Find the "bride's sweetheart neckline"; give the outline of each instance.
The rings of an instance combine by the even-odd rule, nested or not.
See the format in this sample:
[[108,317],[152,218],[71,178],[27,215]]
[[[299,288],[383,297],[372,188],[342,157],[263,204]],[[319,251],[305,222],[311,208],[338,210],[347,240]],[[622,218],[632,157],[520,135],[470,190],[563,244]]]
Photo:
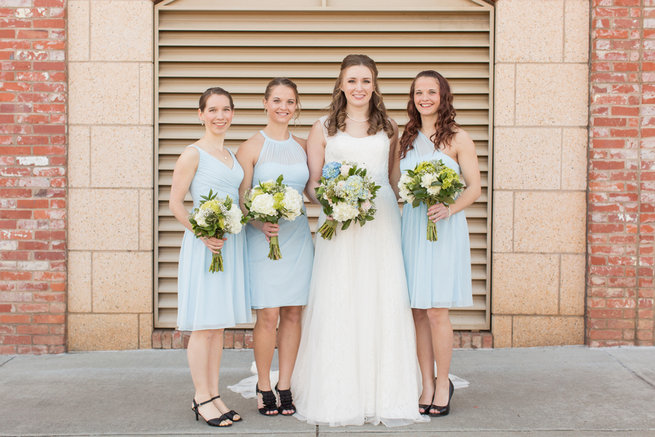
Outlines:
[[[357,137],[350,134],[344,131],[338,131],[337,134],[341,133],[346,135],[354,139],[360,139],[373,138],[377,136],[382,132],[384,132],[385,131],[381,130],[372,135],[368,135],[363,137]],[[336,137],[336,134],[335,136],[332,137]]]

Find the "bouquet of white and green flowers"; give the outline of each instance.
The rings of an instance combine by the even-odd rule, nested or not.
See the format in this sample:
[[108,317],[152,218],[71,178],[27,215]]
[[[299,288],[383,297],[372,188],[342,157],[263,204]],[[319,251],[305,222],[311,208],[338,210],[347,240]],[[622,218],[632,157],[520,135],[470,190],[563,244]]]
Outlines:
[[[456,195],[463,190],[464,186],[460,180],[458,173],[445,165],[441,159],[437,161],[425,161],[418,163],[413,170],[407,170],[402,175],[398,184],[400,197],[404,201],[411,204],[416,208],[420,203],[424,203],[429,207],[439,203],[446,205],[452,204]],[[432,220],[428,220],[427,229],[427,241],[437,241],[437,232],[436,225]]]
[[324,212],[328,218],[318,230],[322,238],[330,240],[334,235],[337,227],[341,223],[341,230],[346,230],[354,219],[362,226],[368,221],[373,220],[376,211],[373,201],[380,186],[376,185],[372,179],[366,175],[366,169],[358,166],[354,163],[344,161],[340,162],[331,161],[325,164],[322,170],[322,176],[319,182],[319,186],[315,189],[317,198],[323,207]]
[[[291,221],[295,220],[299,215],[304,214],[303,209],[303,199],[301,194],[293,188],[283,184],[283,175],[281,175],[274,181],[272,180],[261,182],[247,193],[245,200],[245,206],[248,211],[247,217],[248,219],[277,224],[280,219],[285,219]],[[272,260],[278,260],[282,258],[279,243],[278,236],[270,237],[268,258]]]
[[[194,209],[189,218],[194,234],[201,239],[202,237],[209,238],[214,237],[222,240],[227,233],[238,234],[242,229],[242,225],[246,222],[240,209],[237,205],[232,203],[232,199],[228,196],[224,199],[217,199],[217,193],[213,193],[211,189],[207,196],[201,196],[201,201],[198,208]],[[209,271],[213,273],[219,271],[223,271],[223,259],[220,249],[217,253],[213,253],[212,260]]]

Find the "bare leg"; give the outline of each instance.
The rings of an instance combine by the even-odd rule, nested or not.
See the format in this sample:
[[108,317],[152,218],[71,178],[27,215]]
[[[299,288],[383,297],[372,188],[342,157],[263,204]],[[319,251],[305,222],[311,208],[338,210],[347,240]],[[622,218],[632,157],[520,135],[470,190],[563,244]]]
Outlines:
[[[279,345],[278,349],[279,363],[279,378],[278,389],[285,390],[290,388],[290,382],[298,351],[301,333],[301,322],[302,306],[289,306],[280,308]],[[283,410],[282,414],[293,414],[294,410]]]
[[[195,390],[194,398],[197,403],[201,403],[206,401],[213,397],[218,388],[212,384],[217,381],[218,375],[216,375],[216,379],[212,379],[211,374],[212,364],[210,363],[211,355],[212,339],[219,331],[222,335],[222,331],[212,330],[201,330],[199,331],[193,331],[190,337],[187,352],[188,361]],[[200,414],[207,420],[218,418],[221,414],[213,403],[209,403],[199,407]],[[229,420],[224,422],[226,425],[232,423]]]
[[438,406],[447,406],[449,397],[449,384],[448,377],[452,355],[453,336],[453,332],[449,317],[449,310],[446,308],[432,308],[427,310],[428,317],[433,341],[434,355],[436,359],[437,369],[436,396],[435,394],[434,404]]
[[[270,370],[276,343],[276,332],[279,315],[279,308],[265,308],[257,310],[257,318],[253,332],[254,342],[254,352],[258,375],[258,386],[261,391],[271,391],[270,374]],[[258,394],[258,409],[264,406],[262,397]],[[272,411],[266,414],[277,415],[277,411]]]
[[[416,333],[417,349],[417,355],[422,377],[422,392],[418,402],[419,404],[430,405],[433,399],[435,387],[434,380],[434,358],[432,340],[427,310],[423,309],[412,309]],[[419,411],[422,413],[425,411]]]
[[[209,373],[208,377],[211,384],[211,397],[219,396],[219,383],[220,365],[223,349],[223,329],[217,330],[210,340],[209,361]],[[222,414],[231,410],[224,404],[223,400],[219,398],[214,400],[213,402],[216,407]],[[234,416],[235,421],[241,417],[238,414]]]

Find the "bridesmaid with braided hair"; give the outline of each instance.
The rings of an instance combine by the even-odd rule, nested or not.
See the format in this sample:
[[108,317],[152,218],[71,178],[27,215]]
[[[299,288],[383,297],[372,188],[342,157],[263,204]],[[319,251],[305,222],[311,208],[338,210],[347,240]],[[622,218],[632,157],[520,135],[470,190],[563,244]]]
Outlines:
[[[416,331],[417,353],[422,376],[422,392],[418,402],[420,414],[438,417],[450,414],[450,401],[454,388],[448,377],[452,354],[453,332],[449,317],[449,308],[472,306],[472,294],[469,235],[464,209],[472,204],[481,194],[480,172],[474,144],[470,137],[455,121],[453,98],[448,82],[442,75],[431,69],[418,74],[411,85],[407,107],[409,119],[400,141],[400,171],[412,170],[420,161],[441,160],[464,179],[466,187],[453,204],[447,206],[440,203],[428,208],[423,202],[415,208],[408,204],[404,205],[401,224],[402,247],[411,307]],[[425,232],[428,220],[432,220],[437,226],[438,241],[428,241]],[[436,380],[434,372],[435,359],[437,368]]]

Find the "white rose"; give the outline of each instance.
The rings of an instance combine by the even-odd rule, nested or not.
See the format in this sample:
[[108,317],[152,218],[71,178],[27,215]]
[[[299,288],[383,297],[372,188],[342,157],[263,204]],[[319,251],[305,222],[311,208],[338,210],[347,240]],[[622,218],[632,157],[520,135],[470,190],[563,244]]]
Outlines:
[[430,188],[432,183],[437,180],[437,176],[433,174],[429,173],[428,174],[424,174],[421,179],[421,186],[427,189]]
[[241,221],[242,217],[242,213],[240,209],[237,205],[233,204],[230,210],[226,212],[227,231],[233,234],[238,234],[242,229],[242,225]]
[[369,200],[365,200],[361,205],[362,210],[366,212],[370,210],[373,205]]
[[348,176],[348,174],[352,166],[347,164],[343,164],[340,169],[341,175],[344,176]]
[[355,207],[347,203],[342,202],[335,205],[333,209],[332,217],[339,222],[344,222],[348,220],[353,219],[359,215],[359,210]]
[[285,194],[283,202],[283,206],[288,211],[284,214],[286,219],[291,221],[298,217],[301,213],[303,200],[301,195],[294,189],[290,187],[286,187]]
[[401,176],[398,184],[399,188],[403,188],[402,187],[407,185],[412,182],[412,178],[406,173],[403,173],[402,176]]
[[194,215],[194,219],[199,226],[203,227],[207,226],[206,219],[208,211],[209,210],[203,210],[201,209]]
[[273,216],[277,214],[277,212],[274,207],[274,197],[270,194],[264,193],[255,197],[252,202],[251,206],[251,210],[258,214],[269,216]]
[[439,194],[440,190],[441,190],[441,186],[431,186],[427,188],[427,192],[431,195],[435,195]]
[[406,202],[408,203],[412,203],[415,199],[414,195],[404,186],[400,188],[399,193],[400,197]]

